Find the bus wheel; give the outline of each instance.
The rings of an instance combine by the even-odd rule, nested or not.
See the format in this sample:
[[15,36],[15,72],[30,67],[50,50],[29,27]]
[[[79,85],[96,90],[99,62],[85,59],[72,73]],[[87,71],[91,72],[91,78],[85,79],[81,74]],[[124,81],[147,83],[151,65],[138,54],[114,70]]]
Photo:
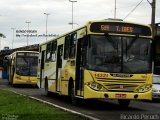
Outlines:
[[77,98],[75,96],[74,85],[72,84],[74,83],[70,84],[69,89],[69,94],[70,100],[72,104],[72,105],[76,105],[77,103]]
[[127,108],[129,106],[130,102],[130,100],[126,100],[120,99],[118,101],[120,106],[125,107],[123,108]]
[[45,95],[49,96],[47,95],[49,95],[48,88],[48,79],[49,78],[45,77]]

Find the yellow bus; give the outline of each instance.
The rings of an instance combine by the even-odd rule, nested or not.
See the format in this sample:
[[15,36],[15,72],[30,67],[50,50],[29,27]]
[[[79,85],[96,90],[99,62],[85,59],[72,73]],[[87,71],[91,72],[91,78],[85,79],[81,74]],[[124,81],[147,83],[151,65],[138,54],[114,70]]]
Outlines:
[[7,72],[8,80],[11,85],[20,84],[26,84],[37,85],[38,80],[37,77],[37,73],[38,59],[38,55],[39,53],[35,51],[18,51],[14,52],[10,55],[9,55],[7,59],[8,65],[8,70]]
[[84,26],[46,42],[40,45],[40,51],[38,67],[38,78],[41,81],[37,84],[42,88],[45,88],[46,93],[57,93],[61,95],[65,95],[70,96],[72,103],[76,103],[77,98],[88,99],[114,99],[118,100],[120,105],[127,107],[131,100],[151,100],[152,96],[152,60],[151,56],[152,36],[151,28],[149,26],[117,20],[104,20],[100,21],[90,21]]

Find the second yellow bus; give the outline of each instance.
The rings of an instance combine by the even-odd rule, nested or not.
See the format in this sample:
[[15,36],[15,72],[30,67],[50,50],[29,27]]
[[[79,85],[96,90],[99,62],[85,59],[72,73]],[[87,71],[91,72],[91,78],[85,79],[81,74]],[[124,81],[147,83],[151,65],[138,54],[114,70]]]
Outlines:
[[8,72],[7,70],[8,75],[8,79],[9,83],[13,85],[18,84],[27,84],[36,85],[38,81],[37,77],[37,73],[38,57],[38,52],[32,51],[17,51],[8,56],[7,63],[8,61]]

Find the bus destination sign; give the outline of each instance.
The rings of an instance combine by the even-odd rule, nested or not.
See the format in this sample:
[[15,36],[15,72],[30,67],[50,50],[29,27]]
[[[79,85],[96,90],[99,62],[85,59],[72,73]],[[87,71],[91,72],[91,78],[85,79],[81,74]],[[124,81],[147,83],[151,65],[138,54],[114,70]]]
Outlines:
[[20,52],[16,54],[18,55],[16,56],[38,56],[38,53],[34,53],[24,52]]
[[111,22],[94,22],[96,23],[92,23],[90,27],[90,31],[92,32],[101,33],[110,33],[125,34],[139,35],[146,36],[151,36],[151,31],[149,27],[145,26],[143,26],[135,24],[127,23]]

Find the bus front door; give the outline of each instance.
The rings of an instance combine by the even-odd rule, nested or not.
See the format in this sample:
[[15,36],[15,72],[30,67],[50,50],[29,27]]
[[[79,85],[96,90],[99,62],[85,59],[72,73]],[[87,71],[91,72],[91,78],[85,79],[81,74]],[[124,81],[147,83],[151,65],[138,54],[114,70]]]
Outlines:
[[58,47],[57,58],[56,72],[56,91],[59,92],[61,91],[61,77],[62,65],[62,61],[63,49],[63,45],[59,45]]
[[75,95],[79,96],[83,96],[83,83],[84,85],[83,81],[84,67],[83,69],[84,57],[85,57],[84,53],[85,53],[82,43],[83,41],[82,40],[78,40],[77,50],[76,59],[76,74],[75,78],[76,76],[75,87]]

